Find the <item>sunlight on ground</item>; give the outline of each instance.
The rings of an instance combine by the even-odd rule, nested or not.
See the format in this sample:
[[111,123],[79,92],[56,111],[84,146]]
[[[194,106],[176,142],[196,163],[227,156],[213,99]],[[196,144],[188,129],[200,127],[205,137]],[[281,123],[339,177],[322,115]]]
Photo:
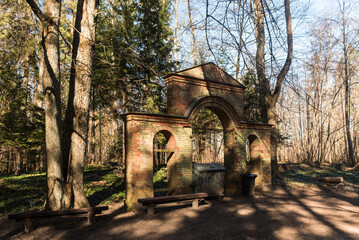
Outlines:
[[247,208],[243,208],[238,210],[237,213],[238,215],[243,216],[247,216],[252,214],[256,212],[256,209],[249,207]]
[[[154,217],[150,217],[143,213],[140,215],[142,220],[135,223],[129,221],[121,225],[120,231],[117,226],[111,229],[110,234],[117,235],[121,232],[128,232],[132,238],[136,239],[147,238],[152,234],[161,235],[175,234],[179,229],[183,228],[185,223],[190,220],[198,218],[200,211],[193,210],[189,211],[185,211],[180,217],[176,211],[171,211],[160,209]],[[118,219],[125,218],[140,217],[134,213],[125,213]]]
[[275,235],[277,239],[301,239],[296,230],[291,228],[283,227],[282,228],[274,232],[274,236]]
[[303,232],[306,233],[311,233],[316,236],[321,237],[329,237],[333,235],[333,231],[331,228],[324,224],[320,222],[316,221],[311,221],[304,227],[303,228]]

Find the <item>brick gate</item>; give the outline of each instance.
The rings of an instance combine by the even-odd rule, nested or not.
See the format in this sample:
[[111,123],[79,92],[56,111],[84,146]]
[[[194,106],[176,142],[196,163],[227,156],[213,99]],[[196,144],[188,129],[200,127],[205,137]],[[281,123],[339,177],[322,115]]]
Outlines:
[[[243,98],[245,87],[213,63],[207,63],[167,75],[164,79],[167,87],[167,114],[128,113],[121,116],[124,121],[124,147],[126,191],[125,205],[130,209],[138,207],[137,202],[139,198],[153,197],[153,140],[157,132],[165,133],[167,143],[167,157],[168,185],[172,194],[193,193],[192,160],[192,122],[199,111],[204,108],[209,109],[217,115],[222,124],[224,132],[224,165],[226,169],[225,174],[225,195],[235,195],[241,187],[242,182],[240,175],[248,171],[257,174],[256,187],[261,188],[271,183],[270,140],[270,133],[271,125],[266,124],[245,122],[243,112]],[[250,149],[249,160],[247,163],[246,148],[246,142],[249,142]]]

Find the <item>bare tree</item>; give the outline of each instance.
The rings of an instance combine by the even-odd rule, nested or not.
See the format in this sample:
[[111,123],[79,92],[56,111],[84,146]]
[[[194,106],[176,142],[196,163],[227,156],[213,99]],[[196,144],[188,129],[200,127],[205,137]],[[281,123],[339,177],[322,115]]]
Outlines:
[[350,84],[351,72],[349,68],[349,58],[348,53],[349,49],[347,24],[348,26],[346,10],[348,10],[345,5],[345,0],[340,8],[340,12],[342,16],[342,20],[341,24],[342,30],[342,45],[344,70],[343,73],[343,77],[345,93],[344,102],[344,111],[345,131],[348,154],[351,164],[354,165],[356,164],[356,159],[354,153],[353,145],[351,136],[350,125],[351,125],[350,118]]
[[[277,138],[278,134],[276,126],[277,122],[276,113],[276,104],[281,92],[283,82],[290,68],[293,56],[293,48],[292,23],[290,9],[290,0],[284,0],[286,25],[287,47],[287,56],[284,64],[276,78],[276,82],[274,90],[272,92],[270,81],[266,76],[265,55],[265,46],[266,42],[265,35],[265,6],[262,4],[266,1],[258,0],[253,0],[254,11],[255,15],[255,33],[257,50],[256,51],[256,61],[255,61],[257,76],[259,84],[262,101],[260,103],[262,119],[273,125],[271,132],[271,151],[272,171],[274,176],[278,176],[277,167],[277,149],[278,143]],[[268,7],[266,11],[269,11]]]

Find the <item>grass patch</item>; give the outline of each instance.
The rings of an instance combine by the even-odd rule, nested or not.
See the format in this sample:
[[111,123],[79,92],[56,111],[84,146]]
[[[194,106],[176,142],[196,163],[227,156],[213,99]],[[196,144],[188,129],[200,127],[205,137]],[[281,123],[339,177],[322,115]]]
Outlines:
[[[11,175],[0,175],[0,215],[18,212],[38,208],[43,208],[45,203],[47,189],[45,172],[35,172],[31,173],[25,173],[17,176]],[[84,185],[85,193],[92,207],[99,204],[110,204],[113,202],[122,202],[125,196],[125,188],[122,170],[113,167],[97,166],[99,165],[86,167],[84,173]]]
[[[165,167],[163,167],[157,170],[154,170],[153,177],[154,190],[159,189],[165,189],[168,187],[167,180],[167,168]],[[165,196],[167,193],[167,191],[163,191],[157,192],[157,190],[154,194],[155,197],[160,196]]]
[[301,164],[287,163],[289,164],[280,164],[280,175],[282,179],[280,183],[283,184],[294,187],[299,187],[317,185],[319,177],[343,177],[344,181],[350,184],[359,184],[359,171],[351,169],[346,169],[348,170],[338,168],[334,165],[324,165],[320,167],[315,165]]
[[12,176],[8,175],[6,176],[0,177],[0,214],[8,213],[12,213],[34,208],[40,208],[44,205],[46,197],[46,174],[43,172],[39,172],[35,173],[29,173],[16,176]]
[[113,202],[122,202],[125,197],[125,188],[122,170],[116,168],[110,167],[96,166],[92,166],[85,170],[84,177],[84,185],[85,193],[91,205],[106,204],[110,204]]

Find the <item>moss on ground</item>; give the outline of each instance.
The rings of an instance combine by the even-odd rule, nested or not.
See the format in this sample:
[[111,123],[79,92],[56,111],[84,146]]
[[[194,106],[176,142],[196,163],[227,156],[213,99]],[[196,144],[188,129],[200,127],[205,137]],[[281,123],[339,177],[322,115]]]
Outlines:
[[299,187],[315,185],[319,184],[318,182],[318,178],[323,177],[343,177],[344,182],[350,185],[359,184],[359,171],[350,168],[344,167],[338,167],[338,165],[325,165],[319,166],[315,165],[303,164],[287,163],[289,164],[281,164],[279,165],[281,179],[277,183],[281,184],[285,184],[289,186],[295,187]]
[[[46,172],[33,172],[31,173],[25,173],[17,176],[11,175],[4,175],[0,176],[0,215],[44,207],[46,198]],[[109,204],[115,202],[122,202],[125,196],[125,189],[122,169],[104,166],[88,166],[84,172],[84,185],[85,193],[92,207],[99,204]]]

